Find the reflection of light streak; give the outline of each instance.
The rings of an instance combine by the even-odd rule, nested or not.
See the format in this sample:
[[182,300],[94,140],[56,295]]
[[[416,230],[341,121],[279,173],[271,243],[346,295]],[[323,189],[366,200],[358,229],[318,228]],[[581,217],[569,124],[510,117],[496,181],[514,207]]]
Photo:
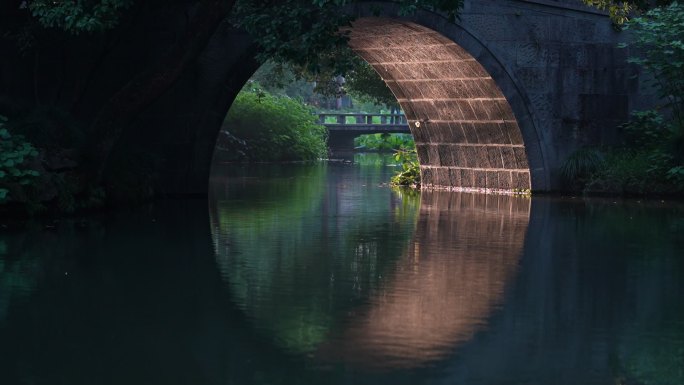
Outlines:
[[321,347],[320,354],[325,359],[338,359],[366,366],[382,368],[419,366],[444,356],[484,327],[490,314],[502,300],[505,286],[514,273],[520,256],[528,223],[530,203],[527,198],[442,192],[423,192],[420,217],[414,239],[403,261],[398,264],[390,282],[375,294],[365,309],[355,312],[348,320],[348,328],[327,345]]

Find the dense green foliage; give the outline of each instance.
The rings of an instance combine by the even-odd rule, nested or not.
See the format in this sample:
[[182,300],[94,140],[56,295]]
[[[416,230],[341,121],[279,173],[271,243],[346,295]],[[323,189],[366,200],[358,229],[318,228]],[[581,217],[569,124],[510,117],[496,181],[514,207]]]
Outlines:
[[352,97],[356,107],[354,111],[377,112],[382,108],[387,109],[393,108],[398,109],[398,102],[383,80],[370,65],[358,57],[350,51],[347,52],[353,57],[345,58],[350,66],[343,77],[338,76],[332,68],[321,68],[319,73],[312,73],[305,68],[288,63],[276,62],[268,59],[250,79],[257,82],[266,90],[272,94],[285,95],[312,105],[321,106],[328,104],[334,99],[346,94]]
[[631,122],[623,126],[624,138],[623,145],[600,149],[583,149],[570,156],[562,170],[565,177],[571,183],[571,187],[600,192],[638,194],[659,193],[684,193],[684,75],[684,6],[675,2],[669,5],[650,10],[642,16],[634,18],[625,24],[625,28],[632,30],[634,38],[630,46],[635,47],[640,56],[629,58],[630,62],[640,65],[652,78],[651,85],[665,103],[659,110],[637,111],[632,114]]
[[632,121],[623,127],[626,139],[623,145],[606,148],[593,148],[579,150],[569,157],[562,169],[564,177],[571,183],[570,188],[592,192],[601,192],[625,194],[648,194],[652,193],[681,194],[684,190],[684,169],[677,143],[681,141],[679,130],[674,130],[672,124],[668,124],[656,111],[647,111],[634,113]]
[[373,134],[365,135],[355,138],[355,146],[363,148],[364,150],[385,151],[394,151],[393,159],[401,164],[402,169],[396,172],[391,179],[391,184],[395,186],[405,186],[420,187],[420,168],[415,147],[415,143],[411,134]]
[[250,81],[257,83],[265,91],[273,95],[281,96],[285,96],[305,103],[314,101],[318,96],[314,91],[314,84],[306,77],[301,76],[292,66],[286,63],[277,63],[272,60],[268,60],[260,66],[258,70],[250,77]]
[[604,164],[605,160],[605,156],[600,150],[593,148],[583,148],[570,155],[561,168],[561,172],[564,178],[572,183],[571,189],[581,189],[587,184],[599,168],[600,169]]
[[684,5],[675,2],[668,6],[650,10],[644,16],[632,19],[625,27],[633,31],[634,39],[629,45],[638,49],[641,54],[628,60],[639,65],[653,76],[653,85],[659,92],[660,97],[668,101],[667,108],[671,111],[674,125],[681,129],[684,125]]
[[8,197],[9,190],[5,187],[10,184],[14,184],[27,185],[32,183],[34,177],[39,176],[38,172],[27,167],[26,164],[31,158],[35,158],[38,154],[35,148],[20,135],[14,136],[5,128],[6,118],[0,116],[0,203],[4,202]]
[[[319,73],[322,68],[334,68],[336,73],[344,73],[353,66],[350,60],[355,57],[346,46],[347,37],[339,32],[341,28],[349,25],[352,20],[351,15],[343,11],[342,7],[359,1],[349,0],[287,0],[283,1],[263,0],[238,0],[233,8],[233,20],[235,24],[246,29],[255,39],[261,48],[259,58],[263,61],[270,59],[280,62],[289,62],[306,69],[312,73]],[[462,5],[463,0],[397,0],[401,13],[410,14],[422,8],[445,12],[453,19]]]
[[64,1],[42,0],[32,0],[27,2],[27,6],[33,16],[38,19],[40,23],[47,27],[55,27],[77,35],[82,32],[100,32],[116,27],[123,12],[132,5],[134,0],[70,0]]
[[602,10],[608,11],[611,18],[616,25],[622,25],[628,21],[631,15],[644,11],[654,5],[660,6],[670,4],[673,0],[658,0],[654,1],[644,0],[583,0],[583,3],[589,6]]
[[398,104],[397,99],[377,72],[365,61],[358,59],[351,71],[347,73],[345,88],[347,92],[353,96],[362,100],[367,100],[377,105],[383,105],[398,108]]
[[411,134],[381,133],[362,135],[354,139],[354,144],[356,148],[362,148],[363,150],[384,151],[390,151],[403,149],[406,150],[415,148],[415,144]]
[[325,156],[327,150],[326,145],[326,137],[327,133],[324,126],[317,124],[317,119],[310,108],[299,102],[286,97],[275,96],[261,90],[256,83],[247,85],[254,87],[242,90],[234,102],[225,120],[223,129],[236,139],[237,148],[223,149],[229,152],[233,151],[234,160],[273,161],[313,160]]
[[417,156],[417,153],[415,149],[410,149],[408,150],[398,150],[395,154],[395,160],[402,164],[402,170],[391,178],[391,184],[397,186],[405,186],[420,187],[421,182],[420,175],[420,167]]

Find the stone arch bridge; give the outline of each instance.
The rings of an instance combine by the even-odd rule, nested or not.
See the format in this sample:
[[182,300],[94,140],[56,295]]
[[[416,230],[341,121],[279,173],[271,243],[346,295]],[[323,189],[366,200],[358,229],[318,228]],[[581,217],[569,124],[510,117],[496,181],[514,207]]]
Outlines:
[[[638,69],[627,63],[628,51],[617,47],[629,34],[616,31],[605,14],[583,6],[579,0],[466,0],[459,20],[453,24],[439,14],[423,11],[407,17],[399,17],[397,6],[390,3],[363,3],[352,9],[357,18],[350,30],[350,47],[376,69],[400,102],[416,141],[424,185],[441,188],[531,189],[535,191],[553,191],[561,188],[560,168],[567,156],[580,147],[610,143],[616,139],[618,125],[626,120],[631,109],[640,107],[651,99],[641,88]],[[173,128],[162,147],[167,160],[161,180],[163,191],[172,193],[205,192],[214,145],[221,122],[237,92],[258,66],[253,59],[254,51],[249,39],[226,22],[216,31],[197,62],[165,96],[147,112],[147,121]]]

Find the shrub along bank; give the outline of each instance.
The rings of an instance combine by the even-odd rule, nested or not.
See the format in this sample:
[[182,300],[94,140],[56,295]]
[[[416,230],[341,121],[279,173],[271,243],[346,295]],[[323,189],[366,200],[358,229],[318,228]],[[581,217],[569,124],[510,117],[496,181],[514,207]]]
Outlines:
[[651,85],[658,93],[664,104],[653,110],[633,112],[631,121],[623,126],[624,140],[618,147],[583,149],[570,156],[562,170],[569,188],[584,191],[617,194],[653,194],[684,195],[684,6],[675,2],[669,5],[652,9],[643,15],[628,22],[625,27],[633,32],[634,39],[631,44],[641,56],[629,58],[630,62],[640,65],[653,79]]
[[364,151],[394,151],[402,149],[406,149],[415,148],[415,144],[411,134],[391,133],[378,133],[374,134],[362,135],[354,139],[354,144],[357,149]]
[[238,94],[225,120],[217,145],[217,155],[219,161],[253,161],[274,162],[283,161],[314,160],[325,156],[327,152],[326,142],[327,132],[324,126],[317,124],[317,118],[309,107],[295,100],[282,96],[275,96],[260,89],[257,84],[250,84]]

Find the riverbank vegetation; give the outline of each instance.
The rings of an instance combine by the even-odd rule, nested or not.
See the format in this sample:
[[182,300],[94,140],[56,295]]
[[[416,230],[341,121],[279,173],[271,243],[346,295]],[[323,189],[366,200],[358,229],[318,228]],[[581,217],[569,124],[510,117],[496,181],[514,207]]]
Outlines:
[[411,134],[391,133],[377,133],[375,134],[370,134],[362,135],[354,139],[354,145],[357,150],[366,151],[371,151],[390,152],[402,149],[408,149],[415,148],[415,144]]
[[317,118],[313,113],[312,109],[293,99],[283,96],[275,96],[261,89],[258,83],[249,83],[237,96],[225,120],[217,145],[217,158],[224,161],[268,161],[273,162],[286,161],[312,160],[324,157],[327,153],[326,140],[327,132],[324,126],[317,124]]
[[402,170],[397,172],[391,179],[391,185],[396,186],[409,186],[415,188],[420,188],[421,184],[420,167],[415,148],[411,149],[401,149],[395,152],[394,157],[396,161],[400,162],[402,166]]
[[601,148],[584,148],[571,155],[561,170],[570,189],[593,193],[628,194],[655,194],[684,195],[684,6],[676,2],[669,5],[652,9],[641,16],[625,22],[624,28],[632,31],[635,40],[628,46],[635,48],[639,55],[628,60],[642,67],[652,78],[650,84],[664,103],[653,110],[633,111],[631,121],[622,126],[623,140],[617,145]]
[[409,186],[415,188],[420,188],[420,166],[418,161],[415,143],[411,134],[375,134],[365,135],[355,138],[355,146],[362,151],[372,151],[385,152],[392,151],[394,160],[400,164],[402,168],[393,175],[390,180],[390,184],[394,186]]
[[[329,1],[296,0],[264,3],[252,0],[188,1],[170,5],[164,1],[116,0],[62,1],[32,0],[1,3],[0,8],[0,49],[3,54],[5,71],[0,92],[0,114],[11,119],[10,136],[21,135],[40,153],[36,158],[38,177],[26,174],[39,184],[35,188],[38,202],[56,203],[68,210],[116,202],[124,205],[157,196],[177,193],[176,186],[184,185],[208,168],[208,151],[199,151],[213,135],[214,118],[204,98],[188,118],[201,132],[173,126],[177,120],[166,108],[181,103],[178,90],[189,90],[209,42],[222,23],[249,34],[254,44],[250,56],[238,59],[251,61],[254,53],[261,64],[268,60],[314,74],[318,86],[340,92],[337,74],[345,74],[344,92],[354,96],[356,84],[368,89],[379,88],[386,103],[396,102],[381,81],[369,81],[366,75],[374,75],[372,68],[353,54],[347,45],[348,35],[337,33],[352,21],[353,15],[342,8],[359,0]],[[421,9],[442,12],[453,21],[463,4],[463,0],[397,0],[394,5],[400,14],[407,15]],[[627,12],[652,7],[654,3],[641,1],[584,0],[588,5],[608,9],[617,21],[625,20]],[[681,47],[681,35],[663,34],[672,44],[660,52],[671,57],[670,68],[681,73],[681,60],[675,58]],[[679,180],[682,170],[677,151],[664,150],[667,160],[666,181]],[[246,75],[230,73],[220,84],[226,94],[232,94]],[[35,121],[31,132],[14,131],[14,127],[39,115],[43,111],[60,112]],[[38,138],[46,131],[68,136],[72,142],[46,141]],[[174,148],[183,144],[196,147],[182,160]],[[669,122],[675,110],[670,106],[657,110]],[[17,199],[6,186],[3,199]],[[674,8],[668,8],[669,22],[674,22]],[[5,171],[2,183],[8,183],[9,172]],[[191,127],[184,120],[178,127]],[[220,91],[211,89],[207,95]]]
[[12,135],[5,126],[7,119],[0,115],[0,203],[4,203],[12,197],[10,193],[13,190],[14,195],[20,194],[24,191],[24,186],[28,186],[32,184],[35,178],[39,176],[39,172],[31,168],[30,164],[39,154],[32,144],[26,141],[23,136],[17,135]]

